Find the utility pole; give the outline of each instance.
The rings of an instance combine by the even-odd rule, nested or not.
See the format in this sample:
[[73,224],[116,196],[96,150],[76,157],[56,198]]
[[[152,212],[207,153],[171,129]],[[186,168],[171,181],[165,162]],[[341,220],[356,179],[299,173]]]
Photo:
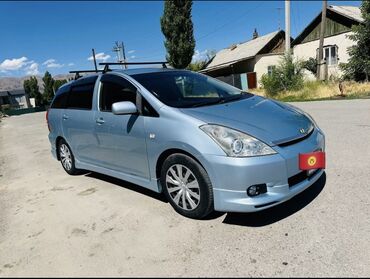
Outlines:
[[92,48],[93,60],[94,62],[95,70],[97,73],[98,68],[97,70],[97,66],[95,52],[94,48]]
[[[120,42],[120,43],[116,41],[116,45],[113,48],[113,52],[116,52],[117,54],[117,61],[120,63],[125,63],[126,61],[126,57],[125,53],[124,46],[123,42]],[[124,65],[124,68],[127,69],[127,65]]]
[[285,40],[285,55],[290,55],[290,44],[291,46],[290,39],[290,4],[290,0],[285,0],[285,35],[286,33]]
[[323,0],[322,5],[322,14],[320,30],[319,50],[319,51],[317,59],[317,79],[320,80],[326,79],[326,74],[325,74],[323,66],[325,66],[325,63],[323,63],[323,50],[324,38],[326,22],[326,16],[327,4],[327,0]]

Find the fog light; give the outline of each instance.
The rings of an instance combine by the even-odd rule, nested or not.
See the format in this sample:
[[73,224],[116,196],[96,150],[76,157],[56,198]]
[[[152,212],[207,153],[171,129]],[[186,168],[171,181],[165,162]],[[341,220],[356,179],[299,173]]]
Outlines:
[[266,193],[267,191],[267,189],[266,184],[256,184],[258,185],[253,185],[247,188],[247,195],[251,197],[257,196],[263,193]]

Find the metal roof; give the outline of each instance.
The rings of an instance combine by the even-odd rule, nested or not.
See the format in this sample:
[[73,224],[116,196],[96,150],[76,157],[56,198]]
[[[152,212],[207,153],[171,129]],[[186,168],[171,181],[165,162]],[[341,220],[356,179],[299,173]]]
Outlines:
[[363,22],[363,19],[360,8],[355,6],[336,6],[330,5],[332,6],[328,6],[328,9],[332,11],[347,17],[359,22]]
[[239,61],[244,60],[251,58],[255,56],[281,31],[276,31],[256,38],[243,43],[237,44],[232,47],[226,48],[219,51],[212,60],[202,72],[207,72],[207,71],[226,67]]
[[15,96],[24,95],[26,94],[24,90],[25,89],[14,89],[16,90],[12,90],[0,91],[0,97],[7,96]]
[[[351,21],[359,23],[363,22],[363,18],[362,17],[360,8],[355,6],[333,6],[331,5],[327,7],[327,10],[342,17],[349,19]],[[321,22],[321,10],[316,17],[311,21],[295,39],[292,43],[292,46],[294,46],[301,43],[308,31],[309,33],[312,28]]]

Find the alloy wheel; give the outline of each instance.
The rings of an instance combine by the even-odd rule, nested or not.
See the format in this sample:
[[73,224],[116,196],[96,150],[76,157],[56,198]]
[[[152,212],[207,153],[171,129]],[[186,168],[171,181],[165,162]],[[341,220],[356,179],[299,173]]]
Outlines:
[[60,147],[60,158],[63,166],[67,171],[71,170],[72,166],[72,158],[71,153],[67,145],[65,144],[61,144]]
[[169,194],[171,198],[176,204],[176,205],[185,210],[193,210],[199,206],[200,200],[200,191],[199,184],[197,179],[191,170],[185,166],[180,164],[175,164],[168,169],[166,176],[166,186]]

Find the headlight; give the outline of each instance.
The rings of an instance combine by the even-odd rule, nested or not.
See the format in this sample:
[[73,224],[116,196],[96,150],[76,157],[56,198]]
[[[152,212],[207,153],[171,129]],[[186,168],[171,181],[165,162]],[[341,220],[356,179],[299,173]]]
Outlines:
[[228,156],[235,157],[244,157],[259,156],[275,154],[277,153],[269,146],[255,138],[251,136],[241,132],[223,126],[215,125],[204,125],[199,127],[206,133],[217,143],[218,143]]

